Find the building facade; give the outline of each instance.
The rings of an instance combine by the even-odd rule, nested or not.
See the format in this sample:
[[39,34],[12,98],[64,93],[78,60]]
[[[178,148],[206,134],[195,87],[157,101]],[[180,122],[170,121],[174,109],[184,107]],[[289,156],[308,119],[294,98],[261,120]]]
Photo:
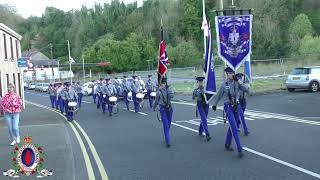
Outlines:
[[10,82],[11,83],[15,84],[16,89],[16,93],[23,99],[23,104],[24,102],[24,97],[23,76],[23,72],[18,68],[17,63],[17,59],[21,57],[21,51],[20,42],[22,38],[20,35],[5,25],[1,23],[0,24],[0,96],[5,96],[3,95],[7,93],[7,88]]

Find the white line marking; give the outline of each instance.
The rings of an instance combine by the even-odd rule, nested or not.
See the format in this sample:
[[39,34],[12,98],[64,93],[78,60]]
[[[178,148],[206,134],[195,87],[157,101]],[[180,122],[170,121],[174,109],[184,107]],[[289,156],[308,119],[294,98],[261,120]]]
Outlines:
[[[264,118],[273,118],[278,119],[295,122],[308,124],[313,125],[319,125],[320,127],[320,122],[316,121],[312,121],[308,120],[300,119],[298,117],[285,115],[281,114],[270,113],[268,112],[258,111],[250,110],[246,110],[245,113],[245,115],[249,115],[251,118],[255,118],[259,119]],[[196,105],[192,103],[178,102],[173,102],[171,103],[177,104],[193,106],[195,106]],[[220,106],[216,108],[222,111],[222,107]]]
[[[281,160],[270,156],[259,152],[246,147],[243,147],[243,149],[249,152],[265,158],[273,161],[283,165],[291,168],[301,172],[317,178],[320,179],[320,174],[315,173],[306,169],[300,167],[287,162]],[[172,123],[172,124],[182,128],[185,129],[198,133],[198,131],[188,127],[174,123]]]
[[[147,116],[148,114],[142,112],[138,112],[138,114],[144,115]],[[133,110],[128,110],[130,111],[135,113],[135,111]],[[126,110],[128,109],[124,108],[122,109]]]
[[179,127],[192,131],[198,133],[198,131],[188,127],[174,123],[170,123],[172,124]]
[[257,155],[273,161],[283,165],[294,169],[309,175],[317,178],[320,179],[320,174],[315,173],[306,169],[300,167],[292,164],[270,156],[256,151],[246,147],[243,147],[243,149],[247,151]]
[[[21,125],[23,126],[20,125],[19,127],[23,128],[38,127],[53,126],[62,126],[62,124],[40,124],[42,125],[39,124],[37,125]],[[1,128],[7,129],[7,127],[0,127]]]
[[86,101],[82,101],[82,102],[90,104],[92,104],[92,102]]
[[[84,144],[84,143],[81,138],[78,132],[74,126],[71,122],[67,123],[70,125],[72,129],[75,134],[80,146],[84,159],[86,166],[88,176],[89,180],[95,180],[94,172],[92,166],[89,156],[89,155]],[[50,108],[39,104],[33,103],[29,101],[26,101],[26,102],[39,107],[55,112],[65,119],[67,121],[66,117],[60,113],[55,111]]]
[[256,119],[254,119],[249,117],[245,117],[245,120],[252,120],[252,121]]
[[109,179],[105,170],[105,167],[104,167],[102,162],[92,142],[85,131],[82,128],[75,120],[74,122],[76,125],[80,130],[83,135],[88,143],[94,158],[97,164],[102,180],[109,180]]

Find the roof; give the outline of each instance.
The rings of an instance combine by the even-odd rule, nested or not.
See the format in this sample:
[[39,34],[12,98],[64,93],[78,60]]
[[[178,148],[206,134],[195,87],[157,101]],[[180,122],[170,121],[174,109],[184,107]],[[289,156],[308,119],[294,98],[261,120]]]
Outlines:
[[52,60],[42,53],[37,49],[34,48],[28,51],[23,52],[22,55],[24,57],[30,57],[30,61],[35,67],[38,66],[55,65],[59,64],[58,63],[56,59],[52,59]]
[[20,35],[16,32],[4,24],[2,23],[0,23],[0,30],[1,30],[7,33],[16,38],[20,41],[21,41],[22,37],[21,35]]

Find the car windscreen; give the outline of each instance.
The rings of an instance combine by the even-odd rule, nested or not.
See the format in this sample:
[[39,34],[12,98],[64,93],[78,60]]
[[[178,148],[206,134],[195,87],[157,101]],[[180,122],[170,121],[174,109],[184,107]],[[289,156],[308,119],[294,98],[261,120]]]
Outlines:
[[294,75],[303,75],[310,74],[310,68],[295,68],[292,73]]

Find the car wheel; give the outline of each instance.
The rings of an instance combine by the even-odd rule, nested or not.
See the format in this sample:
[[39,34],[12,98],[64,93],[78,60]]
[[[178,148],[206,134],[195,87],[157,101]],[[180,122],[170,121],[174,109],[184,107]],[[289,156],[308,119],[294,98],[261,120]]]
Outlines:
[[311,83],[310,86],[310,91],[315,92],[317,92],[319,90],[319,86],[318,82],[315,81]]
[[293,88],[288,88],[289,93],[290,92],[294,92],[295,89]]

